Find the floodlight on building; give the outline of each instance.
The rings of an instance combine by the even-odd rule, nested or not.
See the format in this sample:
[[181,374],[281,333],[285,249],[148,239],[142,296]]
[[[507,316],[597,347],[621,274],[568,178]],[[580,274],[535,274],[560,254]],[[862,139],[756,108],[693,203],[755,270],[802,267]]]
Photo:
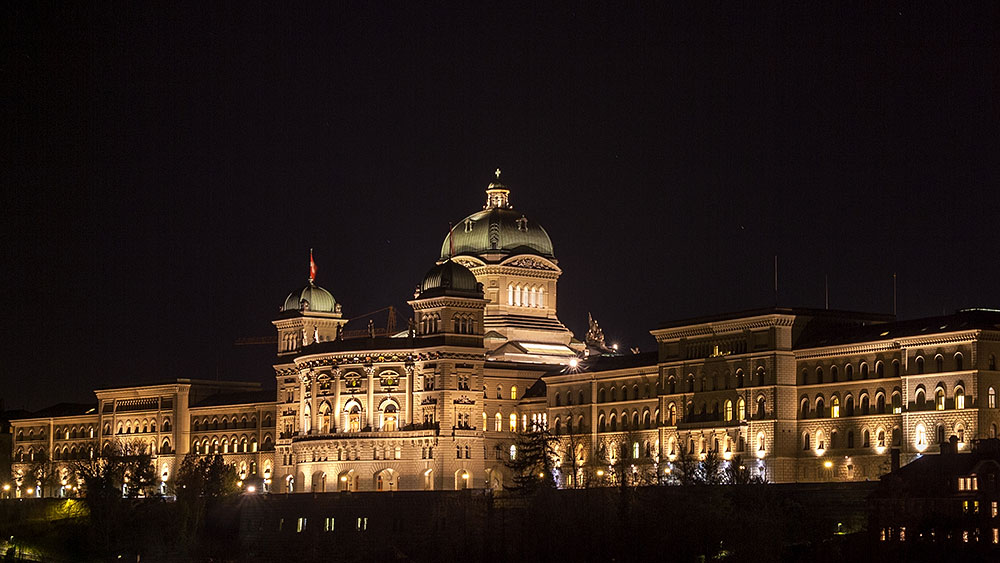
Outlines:
[[340,479],[341,482],[346,482],[347,480],[347,476],[341,476]]
[[828,469],[833,467],[833,462],[828,460],[823,463],[824,467]]
[[600,470],[597,470],[596,475],[599,477],[603,477],[605,473],[602,469],[598,469]]
[[574,369],[578,367],[580,361],[576,358],[571,358],[569,362],[569,366]]
[[248,493],[255,493],[256,489],[256,487],[252,485],[251,485],[246,488]]
[[3,486],[3,490],[5,491],[9,491],[10,489],[10,484],[6,483]]

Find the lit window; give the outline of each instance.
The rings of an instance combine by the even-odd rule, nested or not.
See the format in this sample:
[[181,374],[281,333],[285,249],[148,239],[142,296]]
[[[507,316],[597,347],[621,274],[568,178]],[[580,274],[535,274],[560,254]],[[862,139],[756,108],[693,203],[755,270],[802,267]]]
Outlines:
[[840,414],[840,407],[839,400],[836,396],[832,399],[830,412],[832,418],[839,418]]
[[495,431],[500,432],[498,431],[502,431],[502,416],[500,412],[495,413]]
[[994,388],[990,387],[988,391],[988,408],[996,408],[996,393]]
[[515,413],[511,413],[509,417],[509,431],[513,432],[516,431],[517,425],[517,417]]
[[991,517],[995,517],[994,518],[998,516],[998,502],[996,501],[992,501],[991,506]]
[[517,393],[518,389],[517,386],[511,386],[510,391],[510,397],[513,401],[517,399]]
[[358,517],[357,520],[356,527],[357,531],[365,531],[367,528],[367,517]]
[[955,409],[965,409],[965,401],[964,390],[961,388],[957,388],[955,392]]
[[332,517],[325,518],[324,530],[328,532],[334,531],[335,527],[335,519]]
[[307,523],[307,519],[305,517],[301,517],[297,519],[297,527],[296,531],[299,532],[303,532],[306,528]]
[[511,445],[509,449],[509,456],[511,460],[515,460],[516,458],[516,445]]

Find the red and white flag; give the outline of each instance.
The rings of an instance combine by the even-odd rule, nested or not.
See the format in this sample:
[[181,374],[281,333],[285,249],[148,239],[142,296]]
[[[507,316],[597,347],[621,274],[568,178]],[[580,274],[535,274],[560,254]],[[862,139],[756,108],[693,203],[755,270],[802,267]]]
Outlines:
[[314,281],[316,276],[316,265],[313,258],[313,251],[314,250],[310,249],[310,281]]

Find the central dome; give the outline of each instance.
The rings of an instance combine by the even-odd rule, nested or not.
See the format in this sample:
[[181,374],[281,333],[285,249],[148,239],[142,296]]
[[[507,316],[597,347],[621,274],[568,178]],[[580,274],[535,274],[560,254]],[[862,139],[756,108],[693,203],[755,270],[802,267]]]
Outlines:
[[541,256],[550,259],[554,258],[553,247],[550,237],[541,225],[533,222],[514,210],[508,203],[509,191],[506,186],[500,183],[498,169],[496,182],[490,184],[486,191],[488,196],[486,205],[484,209],[467,217],[453,227],[442,243],[440,259],[444,260],[453,256],[472,255],[481,258],[485,255],[496,254],[507,256],[521,254],[529,254]]

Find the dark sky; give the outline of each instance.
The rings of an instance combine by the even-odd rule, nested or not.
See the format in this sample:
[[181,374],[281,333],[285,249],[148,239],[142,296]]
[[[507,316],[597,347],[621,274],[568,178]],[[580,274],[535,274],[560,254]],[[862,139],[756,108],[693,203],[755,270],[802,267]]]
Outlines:
[[653,349],[648,331],[666,320],[773,305],[773,255],[779,255],[781,305],[823,307],[826,275],[832,308],[890,312],[893,274],[898,273],[898,316],[909,319],[972,306],[1000,306],[1000,140],[998,9],[895,3],[851,12],[825,7],[761,9],[704,6],[696,12],[620,11],[616,3],[572,9],[447,9],[451,4],[384,7],[368,2],[310,9],[242,3],[150,10],[127,4],[45,12],[32,5],[2,8],[2,105],[3,265],[2,393],[8,408],[37,409],[58,401],[90,400],[94,389],[184,376],[272,381],[271,348],[234,347],[236,338],[272,335],[270,322],[287,294],[306,280],[309,248],[314,246],[321,284],[331,290],[349,317],[405,301],[437,256],[447,225],[481,208],[493,169],[501,167],[515,207],[548,228],[564,273],[559,286],[560,318],[581,336],[591,310],[612,342]]

